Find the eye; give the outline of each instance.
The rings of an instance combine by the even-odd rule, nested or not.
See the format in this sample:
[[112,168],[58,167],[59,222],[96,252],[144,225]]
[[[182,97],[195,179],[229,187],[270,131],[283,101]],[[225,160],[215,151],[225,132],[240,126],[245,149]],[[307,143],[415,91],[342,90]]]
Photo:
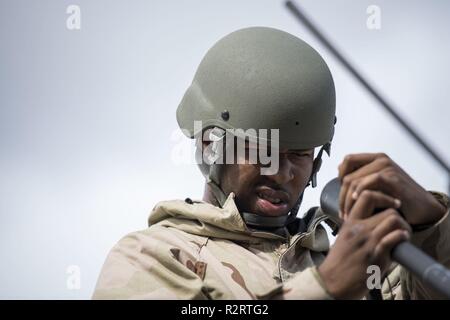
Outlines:
[[295,152],[291,152],[291,156],[292,154],[296,159],[307,158],[305,159],[312,158],[312,154],[311,152],[303,151],[293,151]]

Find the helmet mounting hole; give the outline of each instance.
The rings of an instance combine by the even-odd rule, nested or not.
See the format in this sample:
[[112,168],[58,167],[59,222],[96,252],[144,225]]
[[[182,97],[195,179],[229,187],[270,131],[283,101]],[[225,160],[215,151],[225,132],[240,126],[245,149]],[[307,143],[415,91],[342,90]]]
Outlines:
[[229,119],[229,111],[225,110],[221,113],[221,116],[224,121],[228,121]]

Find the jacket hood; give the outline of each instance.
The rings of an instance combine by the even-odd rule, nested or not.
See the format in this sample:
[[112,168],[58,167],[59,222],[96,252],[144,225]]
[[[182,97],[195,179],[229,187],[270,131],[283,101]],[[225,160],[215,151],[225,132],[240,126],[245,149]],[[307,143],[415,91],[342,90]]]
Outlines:
[[[266,240],[286,240],[286,237],[269,232],[249,229],[246,225],[239,212],[234,200],[234,193],[230,193],[222,208],[213,205],[202,201],[195,201],[191,203],[181,200],[163,201],[158,203],[152,211],[148,219],[149,226],[153,226],[172,227],[188,233],[201,236],[253,243],[257,243]],[[318,250],[326,249],[329,245],[328,238],[324,227],[317,228],[320,222],[326,220],[326,218],[321,211],[313,208],[306,214],[311,216],[308,223],[308,228],[304,231],[309,234],[303,238],[303,245]]]
[[232,240],[259,241],[256,239],[276,239],[281,240],[286,238],[269,232],[250,230],[246,225],[239,212],[234,200],[234,193],[230,193],[222,208],[213,205],[203,201],[195,201],[191,203],[181,200],[163,201],[158,203],[152,211],[148,219],[149,226],[158,225],[168,227],[174,227],[178,229],[192,234]]

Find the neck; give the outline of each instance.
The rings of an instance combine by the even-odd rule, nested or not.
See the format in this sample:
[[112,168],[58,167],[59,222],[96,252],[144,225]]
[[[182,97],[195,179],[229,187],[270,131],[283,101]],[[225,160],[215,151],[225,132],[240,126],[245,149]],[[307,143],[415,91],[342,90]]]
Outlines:
[[211,188],[208,184],[205,184],[204,192],[203,197],[203,201],[204,201],[218,207],[220,207],[220,205],[217,199],[214,195]]

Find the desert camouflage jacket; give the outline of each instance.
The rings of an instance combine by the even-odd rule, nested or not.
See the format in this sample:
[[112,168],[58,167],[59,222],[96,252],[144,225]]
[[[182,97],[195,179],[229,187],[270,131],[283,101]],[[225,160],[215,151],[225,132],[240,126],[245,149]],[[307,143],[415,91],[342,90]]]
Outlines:
[[[324,259],[329,248],[329,239],[321,222],[328,220],[318,207],[310,209],[303,220],[307,222],[301,231],[291,236],[283,237],[272,233],[249,230],[242,219],[234,202],[234,194],[231,193],[222,209],[201,201],[192,202],[179,200],[159,202],[149,216],[149,228],[129,234],[120,240],[109,254],[99,277],[93,298],[98,299],[332,299],[322,282],[316,268]],[[438,294],[429,289],[400,266],[394,264],[382,283],[383,299],[426,299],[441,298]],[[446,215],[434,225],[413,233],[412,242],[446,266],[450,268],[450,226],[449,209]],[[434,196],[445,206],[449,208],[448,196],[433,192]]]

